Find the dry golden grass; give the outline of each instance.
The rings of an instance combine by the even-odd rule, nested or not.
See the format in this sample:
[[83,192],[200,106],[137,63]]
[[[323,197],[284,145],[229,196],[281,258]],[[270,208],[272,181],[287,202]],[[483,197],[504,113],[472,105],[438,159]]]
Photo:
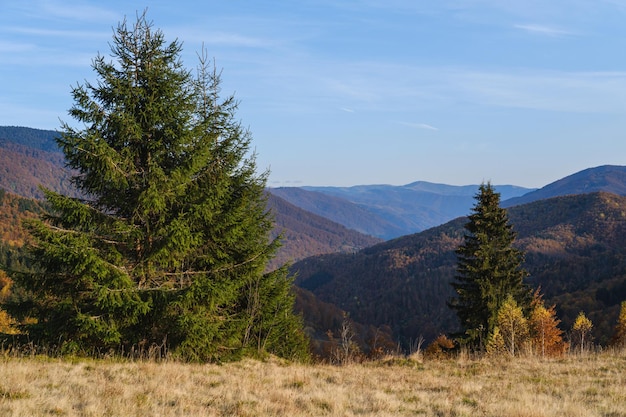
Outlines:
[[567,357],[556,360],[542,360],[535,358],[428,361],[393,359],[371,363],[340,366],[290,364],[274,359],[263,362],[250,360],[224,365],[199,365],[170,362],[130,362],[107,360],[54,360],[41,357],[23,358],[0,357],[0,416],[341,416],[470,416],[539,417],[550,416],[611,417],[626,416],[626,353]]

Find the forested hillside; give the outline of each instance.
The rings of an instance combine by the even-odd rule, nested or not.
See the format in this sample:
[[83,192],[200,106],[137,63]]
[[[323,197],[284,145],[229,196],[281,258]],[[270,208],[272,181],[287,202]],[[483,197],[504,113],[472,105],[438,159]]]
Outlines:
[[380,215],[344,198],[296,187],[269,188],[270,193],[279,197],[293,205],[347,227],[365,234],[385,239],[403,234],[403,229],[399,226],[393,224]]
[[[439,334],[453,332],[457,327],[456,315],[445,304],[454,295],[449,283],[455,273],[456,261],[455,250],[462,241],[465,218],[460,218],[443,225],[417,234],[403,237],[367,248],[357,254],[339,254],[320,256],[304,260],[295,264],[292,269],[298,276],[297,284],[311,291],[324,301],[331,302],[348,311],[355,320],[379,326],[389,325],[397,336],[407,343],[422,336],[431,340]],[[519,233],[516,245],[526,252],[525,268],[532,274],[527,281],[535,288],[541,287],[548,304],[556,303],[563,329],[568,330],[579,311],[584,310],[594,323],[594,335],[597,342],[607,343],[615,323],[620,302],[626,298],[626,198],[606,193],[595,193],[554,198],[511,208],[508,213],[515,230]]]
[[0,188],[0,242],[6,245],[14,247],[19,247],[24,244],[25,236],[25,232],[20,221],[24,218],[36,216],[43,212],[43,202],[35,200],[23,198],[8,192]]
[[281,234],[283,238],[283,245],[275,257],[270,263],[270,269],[280,266],[287,262],[292,262],[314,255],[339,252],[354,252],[382,241],[381,240],[349,229],[324,217],[318,216],[301,209],[268,192],[268,207],[273,212],[276,226],[273,232],[273,236]]
[[54,139],[59,136],[58,132],[50,130],[33,129],[33,128],[13,126],[0,126],[0,142],[10,142],[16,144],[43,151],[61,153]]
[[43,198],[40,185],[72,196],[78,195],[70,180],[71,171],[65,168],[64,156],[59,151],[53,138],[58,136],[57,132],[18,127],[0,127],[0,187],[15,194],[29,198]]
[[[26,236],[22,226],[22,219],[35,216],[39,214],[43,211],[43,204],[39,201],[30,199],[26,199],[7,192],[0,188],[0,302],[3,302],[9,295],[12,282],[6,272],[9,271],[22,270],[28,266],[24,256],[24,245]],[[12,325],[13,322],[0,307],[0,332],[13,332]]]

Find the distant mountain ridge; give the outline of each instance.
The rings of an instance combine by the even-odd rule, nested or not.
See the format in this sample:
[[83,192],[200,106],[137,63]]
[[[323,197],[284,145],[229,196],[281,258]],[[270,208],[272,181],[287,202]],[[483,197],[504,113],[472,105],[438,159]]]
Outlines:
[[583,170],[551,183],[537,190],[528,193],[521,196],[508,199],[503,199],[503,207],[508,207],[554,197],[569,195],[590,193],[603,191],[626,197],[626,166],[604,165]]
[[60,133],[55,131],[30,128],[26,127],[12,126],[0,126],[0,143],[5,142],[9,142],[48,152],[60,152],[60,151],[55,141],[55,138],[59,137]]
[[[390,239],[428,229],[469,213],[473,204],[478,185],[457,186],[417,181],[402,186],[382,185],[363,185],[348,187],[292,187],[268,188],[270,193],[312,214],[323,217],[352,230],[381,239]],[[65,168],[63,155],[58,148],[54,139],[59,136],[60,132],[12,126],[0,126],[0,187],[27,198],[41,198],[40,185],[70,195],[77,195],[70,181],[71,173]],[[626,196],[626,167],[607,165],[584,170],[547,185],[539,189],[532,189],[510,185],[493,185],[501,195],[502,206],[506,207],[557,196],[602,191]]]
[[282,187],[280,188],[269,188],[270,193],[288,202],[309,212],[331,220],[346,227],[368,235],[375,236],[383,239],[401,234],[404,229],[392,223],[378,214],[344,198],[314,191],[309,191],[303,188],[295,187]]
[[[323,216],[343,225],[380,238],[389,239],[418,232],[441,224],[468,213],[474,203],[474,196],[477,192],[479,185],[457,186],[418,181],[403,186],[381,185],[363,185],[348,187],[293,187],[271,188],[270,191],[295,205],[313,213]],[[519,196],[535,190],[511,185],[495,185],[495,189],[501,194],[502,200]]]

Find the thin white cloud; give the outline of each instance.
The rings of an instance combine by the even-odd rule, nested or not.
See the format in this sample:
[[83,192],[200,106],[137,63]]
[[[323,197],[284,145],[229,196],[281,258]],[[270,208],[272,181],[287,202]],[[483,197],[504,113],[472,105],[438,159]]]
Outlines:
[[422,123],[401,122],[398,122],[402,125],[414,128],[421,129],[436,131],[440,130],[438,128],[428,124]]
[[355,110],[349,108],[343,107],[341,107],[340,110],[341,110],[348,113],[355,113]]
[[513,26],[517,29],[520,29],[532,34],[542,35],[546,36],[555,37],[570,36],[575,33],[568,31],[553,27],[543,25],[531,24],[518,24]]
[[626,108],[626,72],[612,71],[550,71],[527,68],[504,68],[496,70],[477,67],[460,67],[405,65],[386,62],[351,62],[341,59],[314,64],[311,60],[281,60],[279,56],[276,61],[258,67],[254,84],[249,86],[247,97],[263,97],[265,109],[270,97],[279,97],[279,110],[295,113],[313,112],[331,107],[342,110],[359,108],[360,113],[373,112],[413,114],[429,110],[457,108],[477,105],[481,106],[581,113],[623,113]]

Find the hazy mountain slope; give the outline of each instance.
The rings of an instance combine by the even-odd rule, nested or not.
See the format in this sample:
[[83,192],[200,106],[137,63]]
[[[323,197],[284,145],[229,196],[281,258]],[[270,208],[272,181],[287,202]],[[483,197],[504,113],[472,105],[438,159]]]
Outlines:
[[602,191],[620,195],[626,195],[626,166],[605,165],[583,170],[549,184],[537,190],[533,191],[521,196],[508,199],[502,197],[503,207],[508,207],[554,197],[575,194],[581,194]]
[[[417,181],[406,185],[402,188],[407,188],[417,192],[431,193],[446,196],[468,196],[473,197],[478,191],[478,185],[473,185],[457,186],[421,181]],[[526,188],[512,185],[499,185],[494,186],[501,195],[502,200],[525,194],[535,189]]]
[[70,195],[76,195],[76,191],[70,181],[70,171],[65,168],[63,155],[57,152],[46,151],[0,140],[0,188],[27,198],[42,198],[43,194],[39,188],[41,186]]
[[342,198],[297,187],[282,187],[278,188],[270,188],[269,191],[294,205],[314,214],[327,218],[346,227],[368,235],[379,237],[384,239],[402,234],[403,229],[372,211],[359,205]]
[[[380,326],[388,324],[405,343],[420,336],[432,339],[442,332],[450,332],[456,329],[456,317],[445,304],[453,294],[449,284],[455,272],[456,258],[454,251],[462,241],[466,219],[461,218],[418,234],[406,236],[367,248],[356,254],[327,255],[306,259],[295,264],[292,269],[299,274],[297,284],[311,291],[324,301],[330,302],[349,312],[355,320]],[[583,308],[596,323],[595,334],[598,340],[606,341],[617,314],[618,302],[626,297],[626,198],[606,193],[595,193],[544,200],[510,209],[511,222],[519,233],[518,246],[527,252],[525,267],[533,274],[529,282],[544,289],[548,302],[556,302],[565,327],[569,326],[575,315]],[[610,289],[609,293],[602,292],[602,288]]]
[[0,126],[0,142],[5,141],[35,149],[51,152],[60,152],[58,147],[54,139],[60,135],[56,131],[36,129],[26,127],[8,126]]
[[39,190],[40,186],[70,195],[76,195],[76,192],[70,181],[70,171],[65,168],[64,156],[59,150],[54,138],[58,136],[58,132],[20,127],[14,127],[0,126],[0,187],[6,190],[27,198],[43,198],[43,193]]
[[[364,185],[349,187],[302,187],[303,189],[341,198],[356,204],[363,209],[383,219],[394,227],[385,230],[384,234],[367,232],[383,238],[392,238],[421,231],[444,223],[467,213],[473,205],[473,198],[478,190],[478,185],[456,186],[419,181],[402,186],[382,185]],[[533,190],[525,188],[508,185],[495,186],[497,191],[501,193],[503,199],[521,195]],[[335,221],[345,224],[338,217]],[[300,205],[296,200],[291,202]]]
[[[276,189],[282,196],[293,204],[360,231],[387,239],[418,232],[441,224],[468,213],[473,205],[478,185],[456,186],[419,181],[403,186],[379,185],[364,185],[349,187],[309,187]],[[603,191],[626,196],[626,166],[607,166],[585,169],[537,190],[509,185],[495,185],[496,191],[500,193],[503,208],[548,198],[573,194],[580,194]],[[367,218],[380,219],[378,223],[364,222]],[[319,197],[320,194],[339,199],[335,200]],[[351,210],[356,214],[355,204],[358,208],[358,215],[350,216]],[[310,194],[304,191],[315,192]]]
[[340,252],[354,252],[380,242],[382,240],[347,228],[326,218],[315,215],[293,205],[272,193],[268,193],[268,207],[273,211],[276,227],[274,235],[283,234],[283,246],[269,267],[276,267],[290,261],[296,261],[313,255]]

